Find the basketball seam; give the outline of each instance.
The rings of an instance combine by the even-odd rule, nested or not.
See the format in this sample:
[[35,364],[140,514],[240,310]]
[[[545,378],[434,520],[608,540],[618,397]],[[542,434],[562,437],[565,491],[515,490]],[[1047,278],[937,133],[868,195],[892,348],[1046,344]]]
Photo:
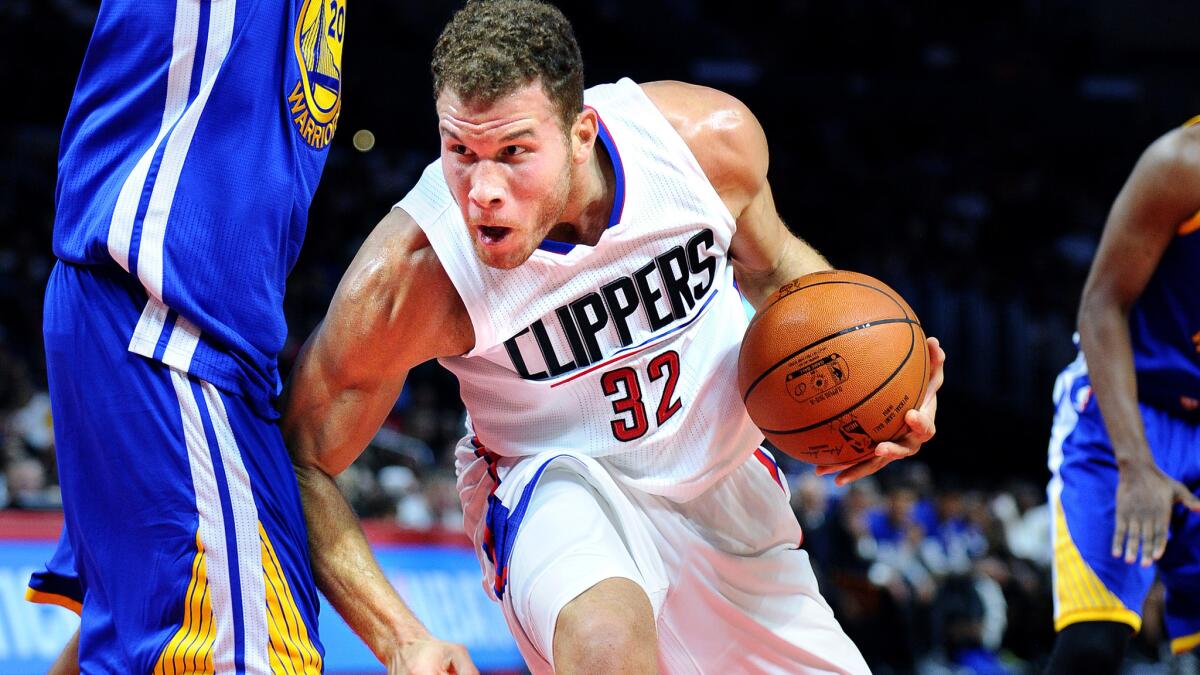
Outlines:
[[819,422],[804,427],[788,430],[759,429],[765,434],[787,435],[806,432],[828,423],[852,412],[860,407],[872,398],[892,381],[902,370],[915,351],[916,336],[911,327],[916,322],[910,321],[893,321],[889,323],[897,323],[904,322],[910,325],[910,348],[905,357],[895,369],[880,385],[854,404],[844,409],[836,415],[831,416]]
[[870,321],[837,331],[794,351],[781,359],[760,374],[750,385],[742,397],[743,403],[747,401],[750,395],[760,382],[777,369],[798,355],[818,345],[838,337],[873,326],[900,323],[914,324],[919,325],[914,319],[904,318],[889,318]]
[[[776,298],[760,311],[756,312],[749,322],[747,329],[751,326],[770,308],[787,297],[799,291],[823,285],[844,284],[860,286],[865,287],[882,294],[898,306],[902,311],[906,318],[910,316],[910,312],[906,310],[904,304],[897,301],[897,298],[874,285],[858,281],[842,280],[822,280],[793,289],[787,293]],[[912,317],[915,321],[917,317]]]

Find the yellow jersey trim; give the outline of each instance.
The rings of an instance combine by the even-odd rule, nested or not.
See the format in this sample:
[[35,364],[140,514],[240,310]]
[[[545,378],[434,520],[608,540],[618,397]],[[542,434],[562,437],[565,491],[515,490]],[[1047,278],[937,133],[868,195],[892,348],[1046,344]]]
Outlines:
[[37,590],[27,587],[25,593],[25,598],[27,601],[39,604],[47,604],[56,605],[67,609],[80,616],[82,609],[81,603],[67,596]]
[[1199,211],[1188,219],[1181,223],[1177,231],[1178,236],[1185,236],[1194,232],[1200,229],[1200,211]]
[[1200,124],[1200,115],[1196,115],[1188,120],[1182,127],[1188,127]]

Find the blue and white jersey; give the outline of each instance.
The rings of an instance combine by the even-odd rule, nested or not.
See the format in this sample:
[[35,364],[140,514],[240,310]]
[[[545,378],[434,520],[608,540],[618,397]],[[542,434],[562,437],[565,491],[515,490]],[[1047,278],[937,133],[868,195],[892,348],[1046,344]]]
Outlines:
[[287,336],[282,304],[286,277],[297,258],[305,232],[307,214],[339,117],[346,0],[103,0],[64,127],[59,160],[53,251],[63,262],[86,265],[119,265],[139,281],[146,294],[129,328],[129,350],[193,374],[231,392],[269,403],[279,386],[276,356]]
[[1154,273],[1130,313],[1130,327],[1139,399],[1167,410],[1194,412],[1200,395],[1200,294],[1197,290],[1197,271],[1200,267],[1200,212],[1177,227],[1177,235],[1167,248]]

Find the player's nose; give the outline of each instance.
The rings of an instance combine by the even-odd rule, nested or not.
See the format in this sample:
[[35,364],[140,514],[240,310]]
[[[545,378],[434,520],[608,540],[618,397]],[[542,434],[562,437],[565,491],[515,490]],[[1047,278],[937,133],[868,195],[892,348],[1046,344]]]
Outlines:
[[471,183],[468,196],[472,203],[478,208],[490,210],[501,207],[504,202],[505,191],[502,177],[497,169],[484,164],[476,168],[471,177]]

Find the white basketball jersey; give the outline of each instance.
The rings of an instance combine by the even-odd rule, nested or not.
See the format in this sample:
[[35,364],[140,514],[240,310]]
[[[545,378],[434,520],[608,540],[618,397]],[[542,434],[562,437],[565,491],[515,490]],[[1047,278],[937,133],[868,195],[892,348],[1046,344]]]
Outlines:
[[523,265],[511,270],[492,269],[478,260],[460,212],[445,183],[439,161],[428,166],[415,188],[398,204],[421,226],[469,312],[477,344],[467,355],[440,360],[458,379],[473,431],[485,448],[504,457],[568,449],[601,459],[618,480],[640,490],[681,500],[694,496],[735,468],[763,440],[738,395],[736,362],[747,320],[727,253],[737,224],[681,137],[635,82],[626,79],[586,90],[585,100],[602,119],[600,138],[612,160],[617,183],[610,225],[594,247],[545,241]]

